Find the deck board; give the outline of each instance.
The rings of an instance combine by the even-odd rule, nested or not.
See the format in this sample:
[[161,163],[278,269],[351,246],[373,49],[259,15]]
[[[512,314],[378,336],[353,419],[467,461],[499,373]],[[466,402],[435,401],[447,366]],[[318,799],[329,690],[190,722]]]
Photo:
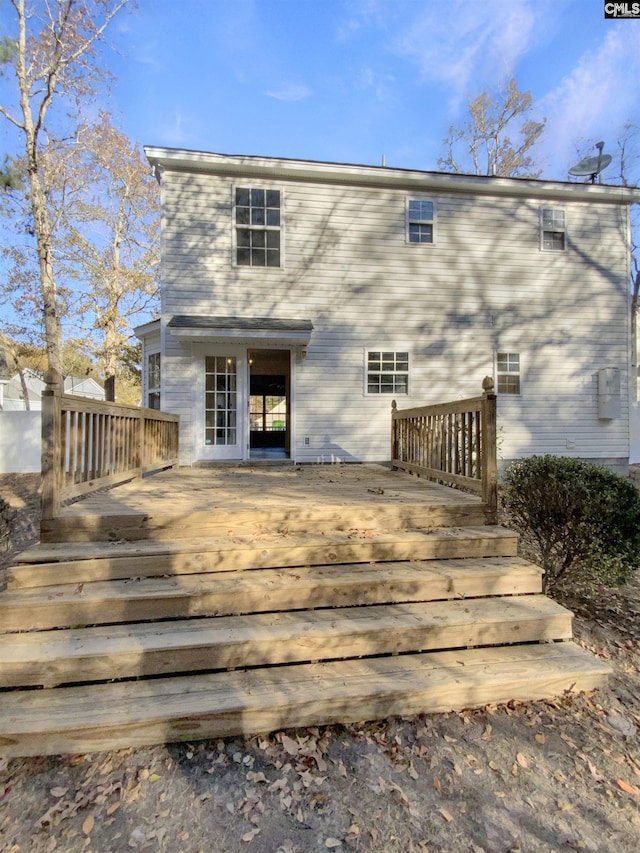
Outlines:
[[7,757],[63,753],[81,753],[167,742],[251,734],[303,726],[355,722],[392,716],[442,712],[514,700],[526,701],[556,696],[566,691],[590,690],[604,685],[611,668],[570,642],[430,653],[220,673],[38,691],[17,691],[4,695],[0,713],[0,755]]
[[542,595],[381,605],[181,620],[89,628],[0,635],[0,687],[57,684],[144,677],[183,672],[259,666],[461,647],[551,641],[571,638],[571,612]]
[[8,588],[55,585],[65,583],[84,583],[122,578],[167,575],[178,576],[187,574],[295,566],[476,557],[517,556],[517,534],[501,527],[457,528],[406,531],[311,534],[292,536],[269,534],[252,537],[233,536],[224,538],[103,543],[39,544],[19,555],[16,566],[7,570]]
[[542,569],[519,557],[399,562],[376,564],[354,564],[185,575],[178,578],[131,579],[14,590],[0,597],[0,631],[43,629],[78,625],[98,624],[296,609],[455,598],[540,593]]

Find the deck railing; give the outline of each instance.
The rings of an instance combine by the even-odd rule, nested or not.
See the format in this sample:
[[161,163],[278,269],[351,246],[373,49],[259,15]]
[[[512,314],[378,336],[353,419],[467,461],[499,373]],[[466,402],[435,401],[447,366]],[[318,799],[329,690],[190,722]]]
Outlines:
[[420,475],[479,494],[485,503],[487,523],[497,523],[497,497],[496,398],[493,379],[487,376],[483,382],[483,396],[467,399],[398,411],[395,399],[392,405],[392,466]]
[[178,460],[178,428],[179,416],[155,410],[100,401],[61,393],[58,385],[48,384],[42,395],[42,508],[43,520],[58,517],[61,503],[65,500],[77,497],[106,486],[125,482],[150,471],[175,466]]

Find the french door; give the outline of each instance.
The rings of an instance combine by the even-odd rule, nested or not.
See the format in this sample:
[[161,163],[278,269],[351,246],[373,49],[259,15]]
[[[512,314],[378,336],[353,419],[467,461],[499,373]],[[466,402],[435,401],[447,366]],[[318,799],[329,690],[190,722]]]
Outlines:
[[195,422],[197,457],[204,460],[223,460],[244,459],[246,455],[247,435],[246,425],[247,391],[246,373],[247,369],[246,352],[229,350],[205,355],[201,362],[201,376],[199,384],[199,409],[200,415]]

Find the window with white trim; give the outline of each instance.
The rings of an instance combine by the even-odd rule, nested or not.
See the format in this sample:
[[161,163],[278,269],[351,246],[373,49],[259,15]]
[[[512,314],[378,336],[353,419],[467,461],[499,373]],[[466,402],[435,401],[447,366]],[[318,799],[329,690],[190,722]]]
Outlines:
[[521,391],[521,361],[519,353],[509,352],[497,352],[496,359],[497,390],[498,394],[520,395]]
[[161,354],[157,352],[148,354],[147,363],[147,407],[153,409],[160,410],[161,406]]
[[368,351],[366,364],[367,386],[367,394],[391,394],[404,395],[408,394],[409,372],[409,354],[406,350],[401,352],[393,351]]
[[415,198],[407,200],[407,240],[411,243],[423,243],[434,244],[435,209],[433,200]]
[[566,225],[565,210],[557,208],[542,208],[540,214],[541,220],[541,248],[546,251],[564,251],[566,246]]
[[281,267],[281,190],[244,187],[238,187],[235,191],[236,262],[237,266],[268,267]]

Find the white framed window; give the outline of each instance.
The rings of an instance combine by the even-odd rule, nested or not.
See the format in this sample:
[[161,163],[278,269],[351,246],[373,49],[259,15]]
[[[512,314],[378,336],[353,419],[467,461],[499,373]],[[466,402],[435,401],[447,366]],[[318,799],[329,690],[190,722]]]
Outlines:
[[161,406],[161,354],[158,352],[148,354],[147,361],[147,407],[153,409],[160,410]]
[[521,395],[521,357],[519,352],[497,352],[496,357],[496,376],[497,380],[496,385],[498,394],[509,395]]
[[384,394],[407,395],[409,391],[409,353],[405,351],[391,351],[374,350],[366,352],[366,394]]
[[280,190],[276,189],[249,187],[236,187],[234,197],[235,245],[235,262],[237,266],[264,267],[276,268],[281,267],[281,210],[282,194]]
[[565,210],[558,208],[541,208],[540,214],[541,242],[541,249],[545,251],[564,251],[566,247],[566,221]]
[[423,198],[407,198],[406,215],[406,228],[407,242],[412,243],[420,243],[433,244],[435,241],[435,201]]

